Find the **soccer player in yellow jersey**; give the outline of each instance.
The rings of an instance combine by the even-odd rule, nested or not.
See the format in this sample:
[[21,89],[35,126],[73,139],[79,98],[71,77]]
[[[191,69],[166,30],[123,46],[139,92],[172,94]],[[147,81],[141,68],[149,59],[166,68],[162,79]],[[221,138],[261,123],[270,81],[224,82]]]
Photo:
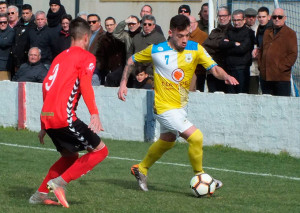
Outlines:
[[[197,64],[201,64],[217,78],[225,81],[225,83],[232,85],[237,85],[238,83],[236,79],[228,74],[216,64],[202,46],[197,43],[192,41],[188,41],[191,31],[189,18],[183,15],[176,15],[170,20],[169,40],[165,42],[155,45],[151,45],[129,58],[125,67],[118,94],[119,99],[125,101],[127,93],[127,81],[135,62],[142,62],[140,63],[152,62],[154,66],[154,89],[155,93],[154,108],[155,115],[160,124],[160,138],[154,143],[150,147],[144,159],[138,164],[131,167],[131,173],[137,178],[140,188],[144,191],[148,191],[147,182],[147,174],[148,170],[163,154],[174,146],[176,138],[178,135],[184,138],[189,144],[188,155],[195,174],[203,173],[202,162],[203,152],[202,148],[203,144],[203,136],[200,130],[187,120],[187,114],[185,109],[188,101],[188,93],[192,77]],[[218,189],[223,185],[221,181],[214,179]]]

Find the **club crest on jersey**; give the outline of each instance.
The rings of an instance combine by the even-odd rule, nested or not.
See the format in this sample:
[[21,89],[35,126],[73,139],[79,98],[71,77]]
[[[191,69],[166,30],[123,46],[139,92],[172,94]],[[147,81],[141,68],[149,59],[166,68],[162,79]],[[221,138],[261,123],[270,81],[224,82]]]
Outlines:
[[172,72],[172,79],[177,82],[179,82],[183,80],[184,76],[184,71],[182,69],[178,68],[176,69]]
[[163,47],[161,47],[161,46],[156,49],[159,51],[163,51],[164,50]]
[[185,61],[189,63],[192,62],[192,55],[193,54],[189,53],[184,55],[187,57],[185,57]]
[[89,66],[88,70],[89,69],[91,71],[93,71],[94,67],[95,67],[93,63],[90,63]]

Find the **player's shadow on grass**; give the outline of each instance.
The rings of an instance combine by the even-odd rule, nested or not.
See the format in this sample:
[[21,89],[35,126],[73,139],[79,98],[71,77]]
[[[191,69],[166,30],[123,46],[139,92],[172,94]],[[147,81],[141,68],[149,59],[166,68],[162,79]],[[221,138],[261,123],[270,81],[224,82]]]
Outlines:
[[111,185],[116,185],[125,189],[139,189],[138,186],[138,185],[137,181],[133,180],[116,179],[101,179],[100,181],[104,182]]
[[15,187],[10,187],[10,188],[8,192],[8,196],[14,199],[23,199],[21,200],[25,199],[29,200],[30,196],[36,191],[33,188],[20,186],[13,186]]
[[[132,180],[114,179],[102,179],[99,181],[102,181],[108,184],[112,185],[116,185],[125,189],[127,189],[141,191],[136,180]],[[168,185],[170,186],[166,185],[160,187],[161,184],[158,184],[158,186],[155,186],[151,184],[148,184],[148,188],[150,192],[151,191],[156,192],[154,191],[169,193],[174,193],[187,196],[188,197],[195,197],[190,193],[185,192],[178,190],[173,190],[177,187],[176,186]]]

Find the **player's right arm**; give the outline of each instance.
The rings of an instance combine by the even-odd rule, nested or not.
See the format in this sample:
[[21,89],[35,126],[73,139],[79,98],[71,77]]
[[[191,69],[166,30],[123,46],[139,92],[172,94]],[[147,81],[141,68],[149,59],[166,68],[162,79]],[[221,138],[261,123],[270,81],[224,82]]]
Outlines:
[[132,57],[128,57],[130,58],[127,61],[127,63],[123,71],[122,80],[121,78],[120,87],[118,93],[118,98],[123,101],[127,100],[126,99],[125,97],[127,94],[127,82],[130,75],[134,67],[134,63]]
[[127,82],[130,75],[134,68],[134,63],[136,62],[145,63],[152,62],[152,58],[151,54],[153,45],[149,45],[148,47],[141,51],[131,56],[127,61],[127,63],[123,71],[123,75],[121,80],[120,87],[118,93],[118,98],[123,101],[127,100],[126,99],[125,97],[127,94]]

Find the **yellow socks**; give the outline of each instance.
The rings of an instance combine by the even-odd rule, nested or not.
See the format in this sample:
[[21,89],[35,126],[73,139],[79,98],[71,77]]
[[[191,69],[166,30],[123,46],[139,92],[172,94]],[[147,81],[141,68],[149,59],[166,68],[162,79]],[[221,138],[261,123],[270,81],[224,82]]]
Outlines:
[[187,140],[189,144],[189,146],[188,153],[191,164],[195,174],[204,172],[202,167],[203,151],[203,135],[202,133],[198,128]]
[[148,169],[159,159],[160,159],[163,154],[174,146],[175,142],[169,142],[159,139],[151,145],[149,149],[147,154],[143,160],[139,165],[139,171],[145,175],[147,175]]

